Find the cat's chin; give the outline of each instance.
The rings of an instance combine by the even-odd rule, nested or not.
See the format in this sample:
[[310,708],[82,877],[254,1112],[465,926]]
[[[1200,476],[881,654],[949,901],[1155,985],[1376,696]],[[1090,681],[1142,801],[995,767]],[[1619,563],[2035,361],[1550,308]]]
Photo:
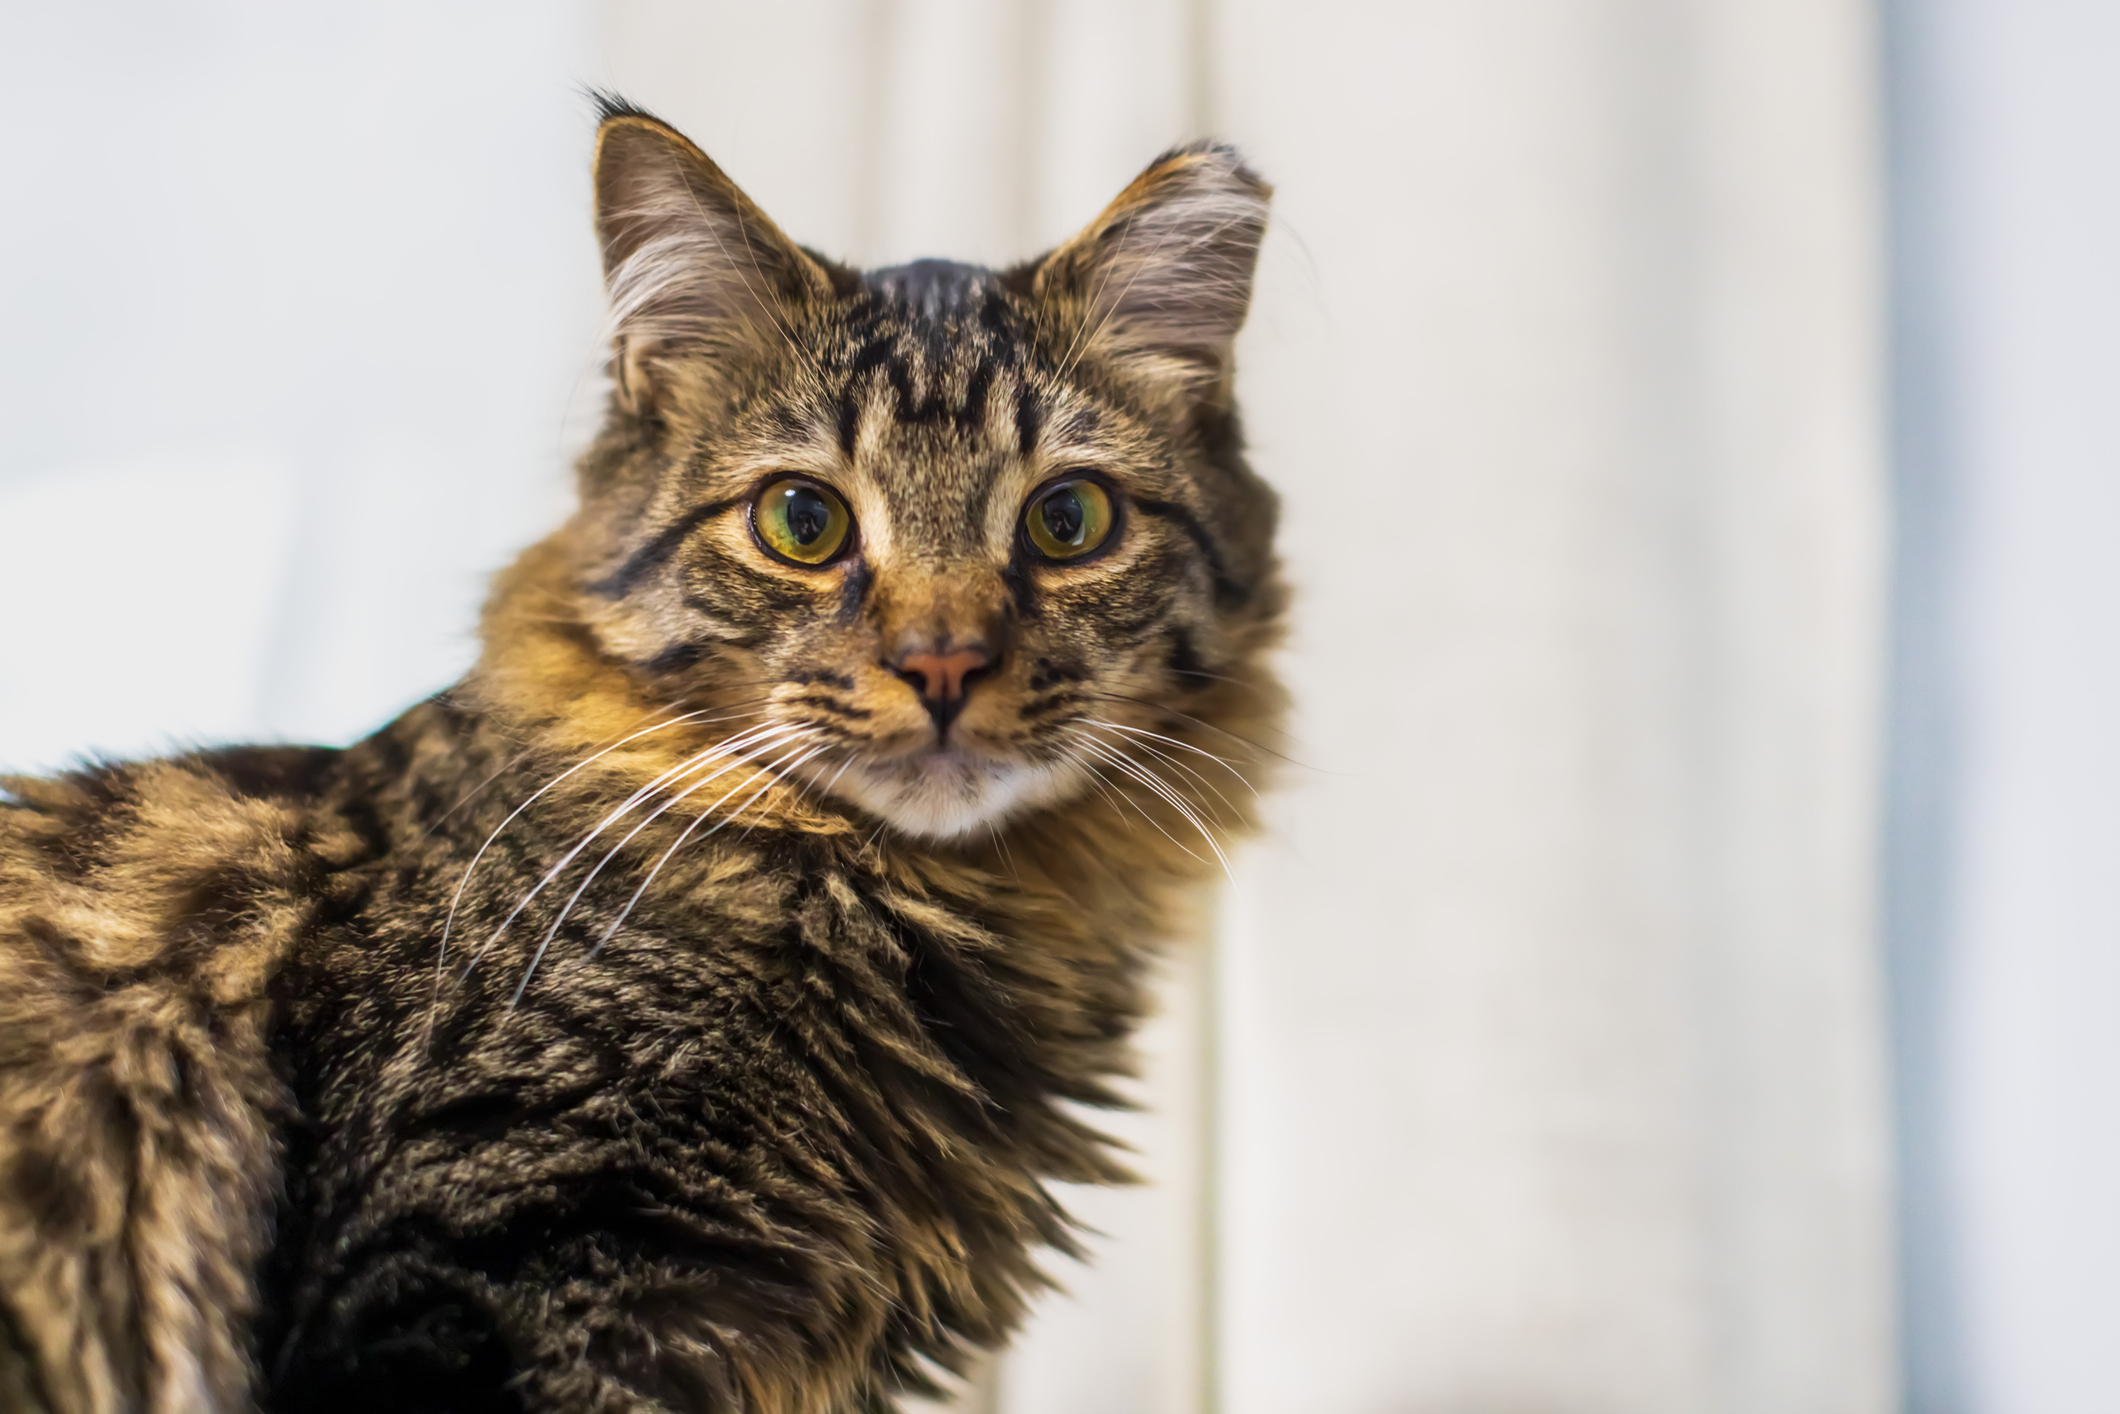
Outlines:
[[920,838],[949,839],[998,823],[1009,815],[1062,799],[1077,789],[1077,772],[1067,766],[998,761],[954,748],[939,748],[888,761],[857,761],[835,777],[826,772],[832,791],[849,799],[903,833]]

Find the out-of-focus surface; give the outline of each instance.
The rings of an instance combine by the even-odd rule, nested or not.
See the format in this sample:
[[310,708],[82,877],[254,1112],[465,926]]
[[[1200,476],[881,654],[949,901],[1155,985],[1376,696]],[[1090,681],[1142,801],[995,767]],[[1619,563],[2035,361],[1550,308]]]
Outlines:
[[0,7],[0,164],[9,194],[0,255],[0,764],[51,767],[81,748],[138,754],[185,741],[267,736],[343,741],[363,733],[468,667],[484,577],[562,514],[570,394],[596,370],[596,262],[584,212],[586,11],[574,2],[285,6],[247,0],[105,3]]
[[1225,1385],[1230,1410],[1882,1411],[1894,1402],[1872,847],[1884,542],[1874,63],[1867,9],[1839,0],[1704,4],[1229,6],[1223,38],[1227,126],[1278,180],[1281,226],[1309,251],[1310,289],[1271,261],[1244,367],[1256,454],[1288,493],[1288,554],[1303,595],[1291,656],[1306,748],[1336,774],[1293,772],[1273,842],[1242,869],[1225,939]]
[[1887,8],[1893,65],[1898,500],[1901,508],[1893,727],[1891,921],[1898,1018],[1909,1408],[1917,1414],[2090,1414],[2120,1407],[2113,1355],[2120,1318],[2120,852],[2120,314],[2120,9],[2099,0],[1895,0]]
[[[0,9],[0,349],[0,765],[240,736],[348,741],[463,670],[485,575],[564,513],[567,464],[602,396],[584,83],[609,83],[686,128],[798,238],[854,261],[1025,256],[1078,227],[1162,146],[1209,129],[1242,142],[1280,191],[1240,377],[1258,465],[1282,489],[1297,616],[1287,664],[1300,707],[1269,838],[1240,857],[1212,950],[1177,955],[1138,1113],[1114,1118],[1154,1186],[1067,1196],[1101,1237],[964,1407],[1015,1414],[1881,1411],[1898,1403],[1876,910],[1886,563],[1879,33],[1862,0],[1372,4],[1351,0],[551,0],[313,7],[102,2]],[[1899,558],[1891,787],[1908,1407],[1922,1414],[2111,1408],[2114,1128],[2115,751],[2112,415],[2115,101],[2101,69],[2120,39],[2092,0],[1894,0],[1884,32],[1893,80]]]

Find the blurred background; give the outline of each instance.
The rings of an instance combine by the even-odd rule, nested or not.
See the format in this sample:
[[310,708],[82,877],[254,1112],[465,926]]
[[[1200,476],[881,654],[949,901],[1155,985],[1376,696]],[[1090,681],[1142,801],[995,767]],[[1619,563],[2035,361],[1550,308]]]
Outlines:
[[1062,239],[1170,142],[1208,131],[1239,141],[1279,191],[1239,377],[1258,466],[1281,489],[1298,616],[1286,666],[1301,705],[1269,835],[1242,855],[1211,938],[1174,952],[1136,1114],[1117,1119],[1151,1185],[1069,1197],[1101,1235],[1015,1348],[959,1401],[1000,1414],[1882,1414],[2077,1414],[2120,1400],[2120,395],[2120,6],[2085,0],[888,0],[373,0],[357,5],[3,0],[0,29],[0,762],[22,769],[232,737],[349,742],[466,668],[485,577],[564,513],[567,466],[602,398],[584,84],[607,84],[683,126],[799,239],[864,264],[937,254],[1003,262]]

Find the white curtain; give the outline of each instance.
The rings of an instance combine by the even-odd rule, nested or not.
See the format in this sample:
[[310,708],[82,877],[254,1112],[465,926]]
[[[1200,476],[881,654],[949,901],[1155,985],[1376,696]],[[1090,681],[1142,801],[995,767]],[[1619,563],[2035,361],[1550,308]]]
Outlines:
[[1232,5],[1218,12],[1220,118],[1282,183],[1281,230],[1308,254],[1272,264],[1245,371],[1259,458],[1290,494],[1289,553],[1305,594],[1291,664],[1320,772],[1297,774],[1275,840],[1243,869],[1226,941],[1223,1382],[1230,1410],[1883,1411],[1895,1400],[1873,873],[1883,561],[1879,219],[1871,15],[1851,0],[1715,0],[1714,4]]
[[[1116,1120],[1156,1183],[1139,1191],[1072,1195],[1106,1239],[969,1403],[1026,1414],[1878,1414],[1895,1402],[1880,1000],[1873,910],[1884,577],[1875,39],[1858,0],[578,0],[544,5],[380,6],[290,19],[277,6],[14,8],[7,124],[13,191],[43,172],[80,241],[6,222],[0,233],[10,310],[0,517],[53,528],[36,569],[0,570],[9,605],[34,602],[54,573],[154,573],[48,642],[0,624],[0,758],[148,744],[172,709],[137,690],[93,729],[64,715],[84,643],[153,638],[137,594],[150,584],[196,655],[248,675],[185,725],[341,739],[446,679],[466,658],[476,579],[553,512],[573,406],[594,408],[586,109],[569,85],[605,82],[697,137],[798,238],[883,263],[932,253],[1001,261],[1032,253],[1088,219],[1150,156],[1211,129],[1239,142],[1279,186],[1240,385],[1258,466],[1283,490],[1289,571],[1300,593],[1287,666],[1300,706],[1265,840],[1239,858],[1214,937],[1174,953],[1169,1012],[1149,1036],[1148,1112]],[[181,520],[179,535],[132,518],[126,476],[264,509]],[[100,272],[158,255],[133,298],[103,297]],[[97,411],[115,366],[122,385],[170,405]],[[135,201],[120,174],[156,172],[160,204]],[[100,550],[121,523],[137,530],[118,567]]]

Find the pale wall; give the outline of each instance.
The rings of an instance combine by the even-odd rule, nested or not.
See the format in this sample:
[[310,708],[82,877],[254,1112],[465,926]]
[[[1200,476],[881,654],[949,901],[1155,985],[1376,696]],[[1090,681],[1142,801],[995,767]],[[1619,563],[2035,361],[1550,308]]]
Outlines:
[[[1411,1414],[1881,1411],[1893,1402],[1872,847],[1883,542],[1872,35],[1853,0],[1513,0],[1509,3],[603,3],[372,7],[337,25],[247,5],[8,14],[10,190],[50,191],[51,218],[0,231],[8,324],[0,514],[39,529],[0,573],[9,604],[50,603],[55,574],[113,585],[64,635],[0,623],[0,756],[46,760],[63,745],[151,746],[162,727],[344,739],[457,671],[479,577],[554,512],[563,453],[595,391],[581,79],[612,82],[684,125],[801,238],[854,258],[1017,257],[1066,234],[1163,145],[1210,126],[1244,143],[1281,191],[1241,377],[1260,467],[1283,489],[1298,614],[1288,665],[1301,705],[1270,838],[1241,857],[1215,956],[1186,955],[1137,1137],[1160,1188],[1079,1199],[1114,1240],[999,1372],[1003,1409]],[[94,656],[171,645],[158,674],[113,692]]]

